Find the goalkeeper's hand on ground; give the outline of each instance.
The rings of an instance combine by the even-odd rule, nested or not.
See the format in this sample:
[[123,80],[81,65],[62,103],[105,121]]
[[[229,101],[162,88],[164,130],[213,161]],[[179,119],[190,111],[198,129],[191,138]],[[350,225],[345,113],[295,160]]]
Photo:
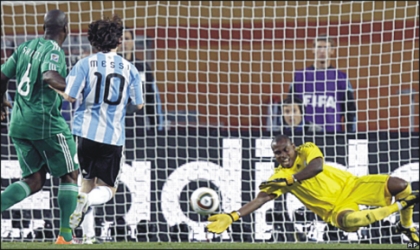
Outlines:
[[295,181],[294,177],[293,175],[289,175],[284,178],[280,178],[269,181],[262,182],[259,187],[259,189],[270,188],[280,188],[293,185],[293,184]]
[[228,214],[217,214],[212,216],[208,218],[208,222],[209,221],[213,222],[209,224],[207,226],[208,231],[210,232],[219,234],[223,232],[235,221],[236,221],[240,218],[239,214],[235,211]]

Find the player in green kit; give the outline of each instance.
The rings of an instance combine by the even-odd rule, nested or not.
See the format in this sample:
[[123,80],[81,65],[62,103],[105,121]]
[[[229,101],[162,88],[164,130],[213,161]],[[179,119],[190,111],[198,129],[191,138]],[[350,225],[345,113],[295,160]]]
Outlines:
[[[68,21],[65,13],[59,10],[51,10],[44,16],[44,37],[38,38],[25,42],[19,46],[13,54],[1,67],[1,93],[2,101],[10,78],[16,77],[17,89],[12,112],[9,133],[15,146],[22,173],[22,179],[8,186],[1,195],[1,208],[2,212],[31,195],[41,190],[46,180],[47,171],[54,177],[60,177],[60,181],[58,196],[58,203],[60,210],[60,232],[55,244],[72,244],[72,231],[69,225],[69,218],[76,206],[78,191],[77,180],[79,169],[77,159],[75,143],[69,127],[60,112],[63,99],[53,89],[64,90],[66,86],[65,79],[67,72],[64,53],[61,47],[68,34]],[[5,111],[5,107],[2,103],[2,115]]]

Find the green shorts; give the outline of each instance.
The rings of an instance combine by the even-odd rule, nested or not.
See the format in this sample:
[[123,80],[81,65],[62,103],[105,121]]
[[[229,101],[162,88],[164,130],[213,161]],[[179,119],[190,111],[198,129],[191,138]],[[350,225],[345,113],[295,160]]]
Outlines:
[[79,169],[78,161],[76,151],[76,147],[74,139],[72,135],[58,134],[52,137],[39,140],[32,140],[16,138],[12,138],[17,154],[22,173],[22,177],[24,178],[39,171],[44,167],[46,167],[48,172],[55,177],[60,177]]

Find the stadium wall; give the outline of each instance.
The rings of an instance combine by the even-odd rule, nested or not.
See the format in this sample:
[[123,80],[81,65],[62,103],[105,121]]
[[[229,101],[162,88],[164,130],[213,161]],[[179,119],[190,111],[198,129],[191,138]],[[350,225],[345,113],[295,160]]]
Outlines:
[[[338,56],[335,65],[347,73],[355,89],[358,102],[358,131],[392,130],[397,131],[410,129],[408,96],[397,94],[401,90],[413,88],[418,91],[419,76],[418,72],[419,24],[405,16],[414,16],[415,9],[410,13],[394,8],[394,3],[405,7],[405,3],[383,2],[370,2],[336,5],[328,4],[328,8],[307,7],[298,3],[289,5],[285,2],[192,2],[184,5],[173,2],[149,2],[81,2],[77,5],[57,4],[64,11],[70,11],[71,32],[86,32],[86,26],[80,30],[79,23],[86,22],[112,14],[112,8],[124,8],[124,12],[119,14],[124,18],[127,26],[136,27],[138,34],[145,34],[155,39],[155,62],[156,78],[165,110],[195,110],[199,112],[200,123],[222,125],[229,127],[245,129],[250,127],[260,129],[261,122],[260,115],[265,113],[272,96],[283,96],[293,79],[293,71],[310,65],[313,58],[309,49],[311,40],[315,37],[317,32],[327,32],[339,38]],[[42,26],[29,26],[24,23],[42,23],[42,15],[31,15],[45,12],[45,5],[15,7],[15,13],[25,13],[24,17],[10,20],[15,26],[3,28],[6,34],[16,34],[42,32]],[[78,8],[90,11],[89,15],[80,15]],[[419,131],[419,120],[414,118],[415,131]],[[414,106],[415,117],[419,117],[419,106]],[[415,95],[415,103],[419,103],[419,96]],[[275,4],[276,8],[262,8]],[[247,8],[232,8],[232,6],[244,6]],[[242,20],[249,19],[249,23]]]

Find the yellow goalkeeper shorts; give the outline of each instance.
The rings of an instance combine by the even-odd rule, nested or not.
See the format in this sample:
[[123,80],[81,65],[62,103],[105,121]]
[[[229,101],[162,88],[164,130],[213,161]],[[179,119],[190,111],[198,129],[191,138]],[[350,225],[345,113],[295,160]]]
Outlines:
[[343,191],[343,194],[340,199],[335,206],[331,214],[331,221],[333,226],[340,228],[346,231],[357,231],[358,228],[354,228],[350,229],[348,228],[344,229],[339,226],[337,219],[338,216],[341,212],[346,210],[359,211],[359,205],[373,206],[378,207],[382,207],[390,205],[392,201],[392,196],[389,191],[387,183],[390,176],[388,175],[368,175],[356,178],[353,184],[348,186]]

